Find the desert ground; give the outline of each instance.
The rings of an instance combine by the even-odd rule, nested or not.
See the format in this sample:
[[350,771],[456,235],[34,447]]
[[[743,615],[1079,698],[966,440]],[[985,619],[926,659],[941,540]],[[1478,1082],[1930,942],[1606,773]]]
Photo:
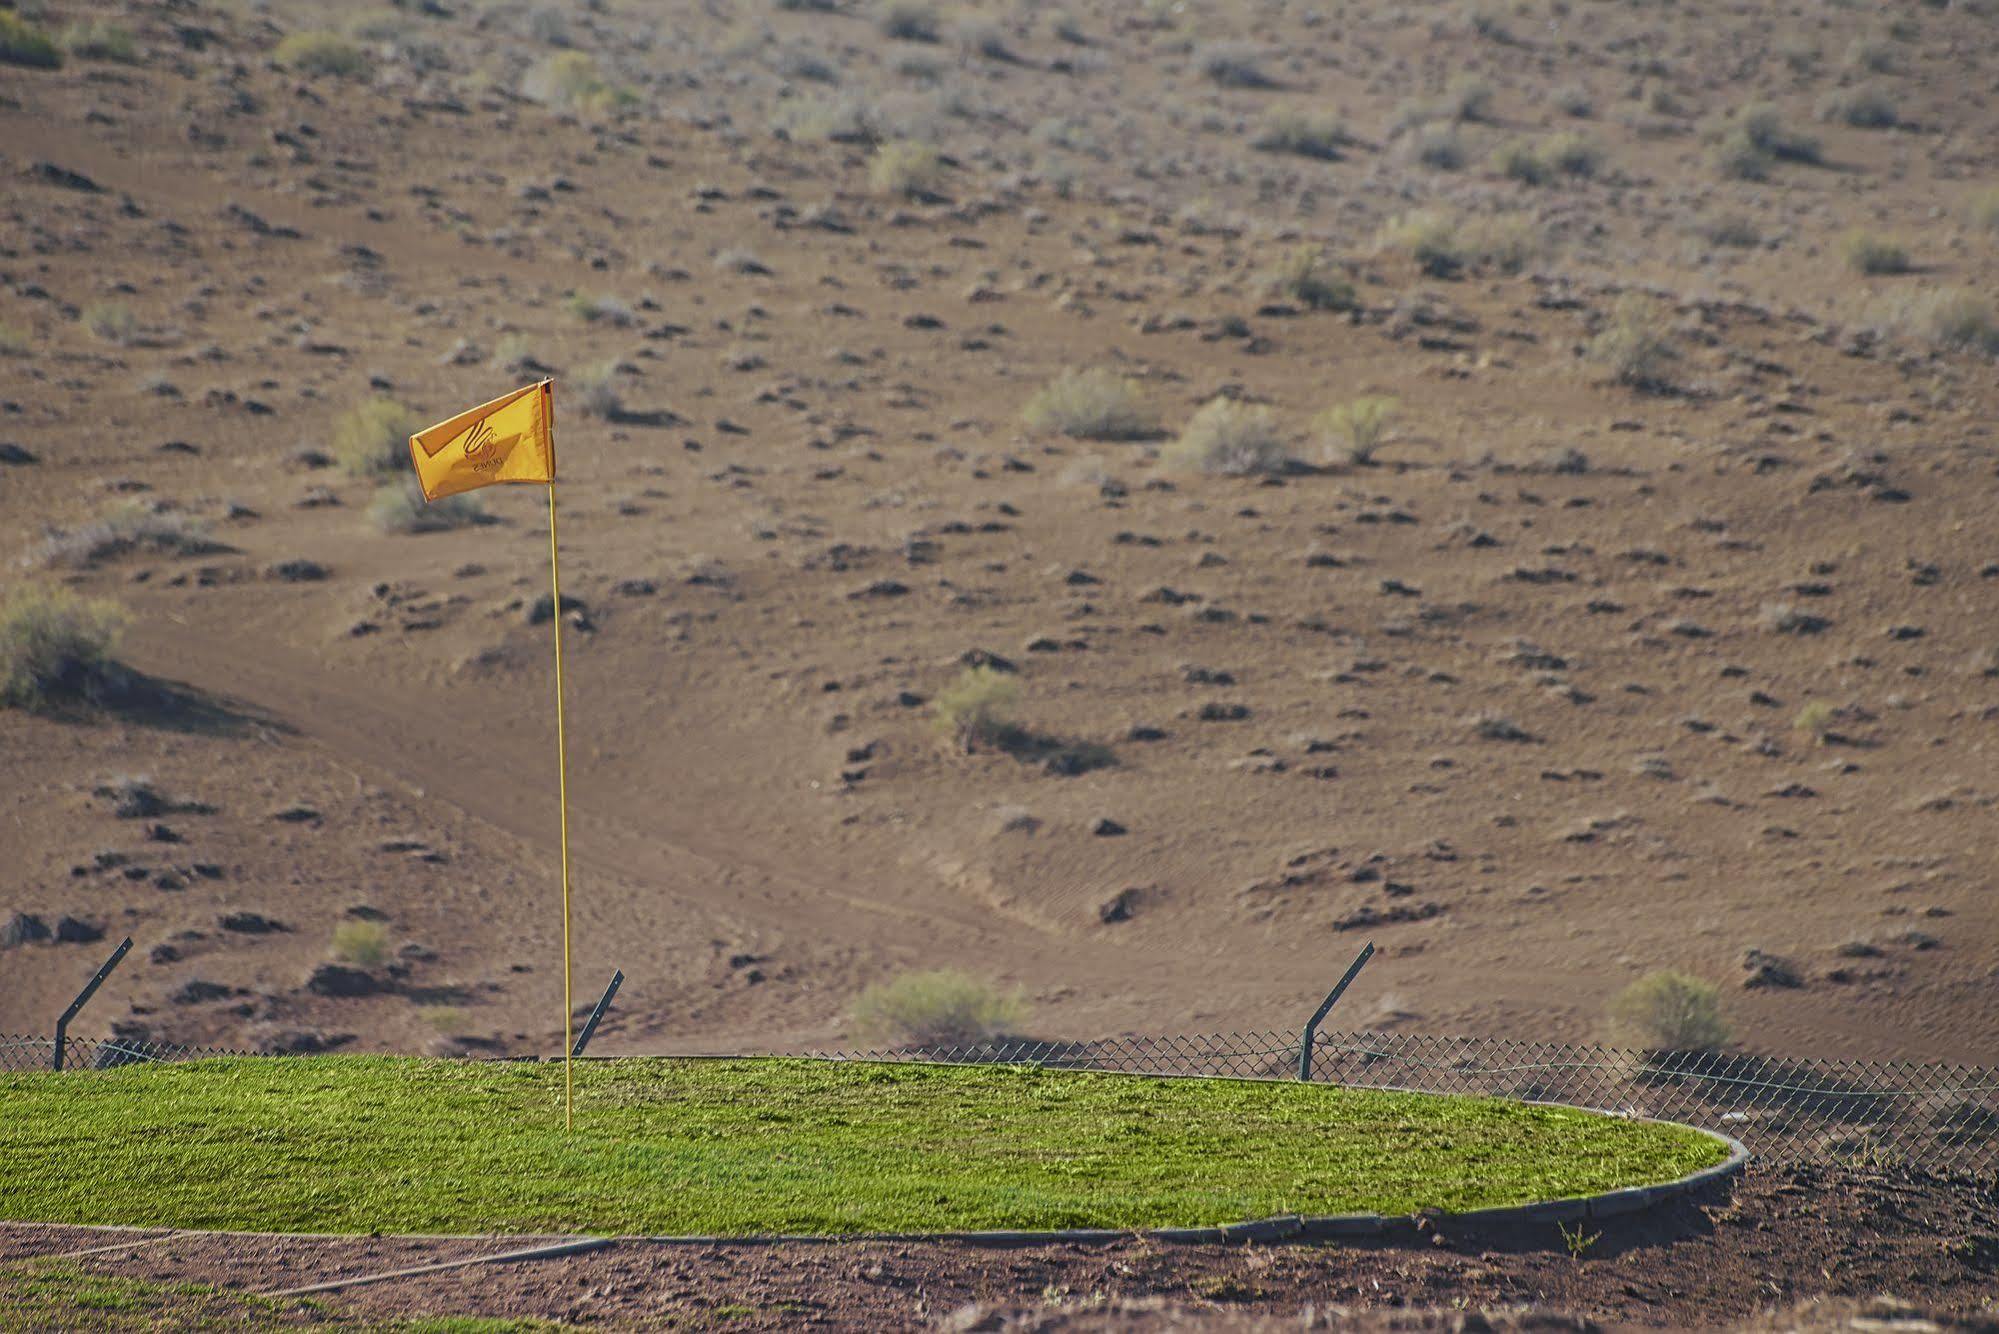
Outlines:
[[[0,63],[0,523],[9,589],[61,587],[126,610],[114,695],[0,713],[0,1030],[39,1035],[120,936],[136,942],[82,1027],[249,1050],[548,1051],[560,1042],[562,981],[546,498],[538,487],[488,489],[480,512],[411,517],[400,479],[346,466],[341,442],[371,421],[405,432],[547,375],[556,383],[577,1005],[620,968],[628,978],[594,1051],[851,1048],[861,989],[919,969],[956,968],[1020,999],[1018,1031],[1043,1038],[1295,1028],[1365,939],[1382,951],[1337,1013],[1345,1025],[1566,1040],[1601,1038],[1610,996],[1665,967],[1717,982],[1736,1046],[1784,1054],[1990,1062],[1999,1014],[1994,741],[1999,739],[1998,17],[1989,4],[977,4],[309,4],[48,0],[11,11],[67,48],[59,67]],[[939,729],[937,703],[971,663],[1017,695],[1004,744],[966,745]],[[1052,381],[1082,369],[1126,414],[1109,425],[1032,407]],[[1396,401],[1378,440],[1322,413],[1379,397]]]

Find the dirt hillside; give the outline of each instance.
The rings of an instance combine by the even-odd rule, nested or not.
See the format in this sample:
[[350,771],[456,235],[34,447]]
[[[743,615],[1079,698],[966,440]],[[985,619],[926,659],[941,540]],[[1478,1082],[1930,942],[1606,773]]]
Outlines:
[[[533,488],[492,489],[437,531],[415,531],[399,477],[342,466],[370,422],[390,438],[547,374],[557,385],[578,999],[628,975],[599,1051],[764,1048],[853,1043],[860,989],[918,968],[955,967],[1022,994],[1035,1037],[1295,1027],[1366,938],[1382,949],[1341,1012],[1347,1023],[1569,1040],[1600,1036],[1608,997],[1658,967],[1713,978],[1741,1046],[1785,1053],[1991,1061],[1999,1004],[1999,437],[1999,14],[1990,5],[1300,4],[674,4],[51,2],[13,11],[68,48],[58,68],[0,63],[0,581],[114,599],[130,614],[118,656],[138,677],[103,705],[0,709],[0,941],[0,1032],[39,1033],[121,934],[138,946],[90,1010],[92,1028],[244,1047],[547,1050],[561,1009],[546,502]],[[937,706],[970,663],[1012,683],[1013,728],[969,750],[938,727]],[[1051,380],[1083,368],[1128,421],[1028,410]],[[1319,419],[1329,407],[1394,398],[1379,442]]]

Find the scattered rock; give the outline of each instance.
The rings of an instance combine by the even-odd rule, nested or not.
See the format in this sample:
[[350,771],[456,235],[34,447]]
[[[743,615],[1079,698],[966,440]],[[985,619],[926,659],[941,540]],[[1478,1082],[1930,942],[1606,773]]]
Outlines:
[[375,994],[383,989],[380,980],[367,971],[333,963],[325,963],[315,968],[305,984],[307,990],[316,995],[337,998],[352,998]]
[[37,916],[22,912],[14,912],[0,927],[0,948],[50,940],[51,932],[46,923]]
[[1743,983],[1744,989],[1760,989],[1764,988],[1795,989],[1803,987],[1804,981],[1794,966],[1788,961],[1756,948],[1750,948],[1743,954],[1742,965],[1746,973]]
[[221,916],[218,923],[225,930],[243,934],[265,934],[288,932],[291,928],[280,922],[253,911],[239,911]]
[[56,924],[54,938],[59,943],[90,943],[102,939],[105,934],[105,926],[69,916],[64,916]]
[[1142,887],[1130,886],[1120,890],[1099,906],[1099,922],[1110,924],[1131,920],[1145,892]]
[[233,994],[233,989],[227,985],[203,979],[191,979],[168,996],[169,1002],[176,1005],[200,1004],[228,997]]

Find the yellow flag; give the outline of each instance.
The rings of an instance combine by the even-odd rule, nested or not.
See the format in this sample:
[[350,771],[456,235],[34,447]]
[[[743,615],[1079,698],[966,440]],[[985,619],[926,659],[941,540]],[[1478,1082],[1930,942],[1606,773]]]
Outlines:
[[410,437],[411,454],[425,499],[430,501],[493,484],[515,482],[553,482],[555,473],[553,430],[552,381],[544,380],[462,413]]

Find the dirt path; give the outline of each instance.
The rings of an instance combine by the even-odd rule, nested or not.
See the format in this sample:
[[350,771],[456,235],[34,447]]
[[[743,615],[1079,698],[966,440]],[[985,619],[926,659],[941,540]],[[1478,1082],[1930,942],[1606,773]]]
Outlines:
[[[1612,1325],[1674,1327],[1738,1322],[1799,1303],[1893,1294],[1938,1312],[1990,1316],[1999,1303],[1999,1206],[1989,1188],[1853,1172],[1800,1174],[1754,1171],[1735,1187],[1631,1219],[1610,1221],[1571,1250],[1553,1226],[1509,1233],[1414,1230],[1367,1246],[1192,1247],[1133,1242],[1104,1247],[1052,1245],[1005,1249],[907,1243],[661,1245],[630,1241],[587,1254],[530,1263],[483,1265],[341,1290],[325,1299],[342,1316],[372,1318],[444,1313],[543,1318],[610,1328],[702,1325],[741,1328],[999,1328],[1008,1320],[1030,1327],[1160,1329],[1314,1311],[1501,1310],[1528,1305]],[[187,1235],[75,1260],[92,1271],[158,1281],[196,1280],[257,1293],[519,1248],[529,1240],[286,1239]],[[103,1245],[104,1233],[0,1224],[0,1263]]]

